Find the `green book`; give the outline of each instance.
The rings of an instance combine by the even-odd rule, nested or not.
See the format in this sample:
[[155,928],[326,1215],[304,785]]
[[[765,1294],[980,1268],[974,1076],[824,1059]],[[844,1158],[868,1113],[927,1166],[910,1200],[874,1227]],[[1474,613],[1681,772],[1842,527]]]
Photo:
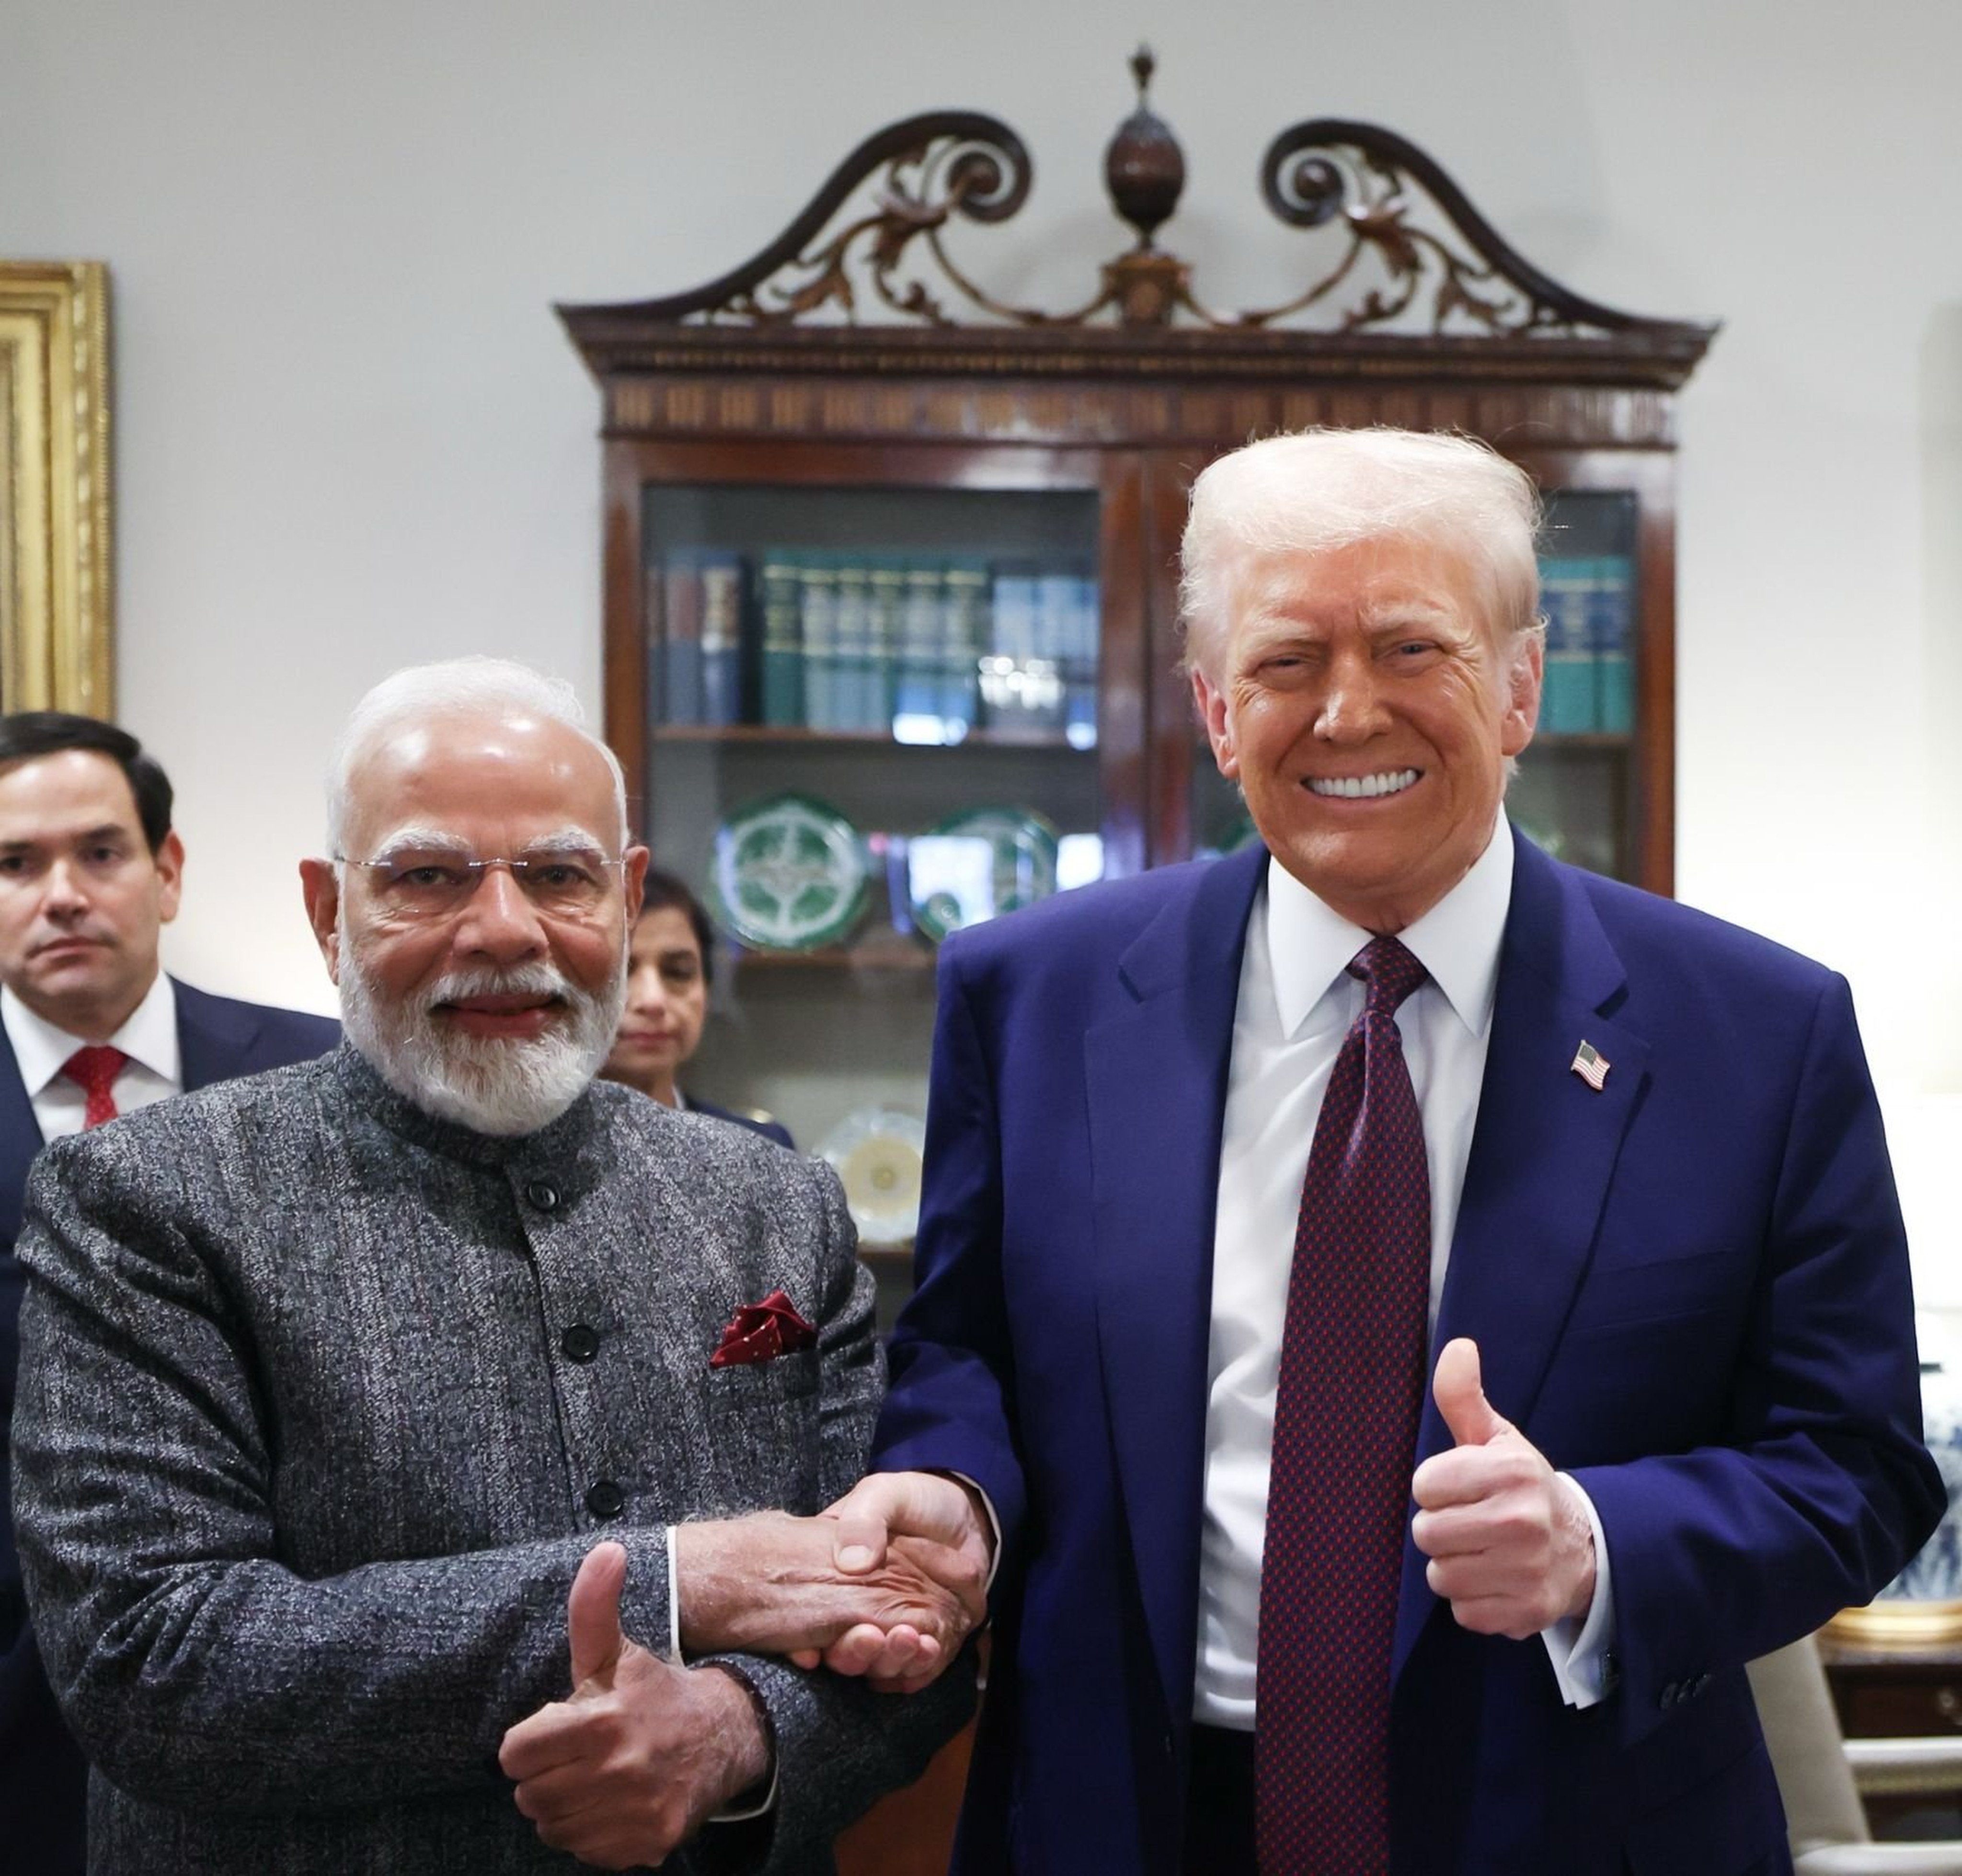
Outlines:
[[775,727],[800,727],[805,723],[804,664],[801,622],[801,561],[792,549],[773,548],[765,551],[759,575],[761,634],[759,682],[762,723]]

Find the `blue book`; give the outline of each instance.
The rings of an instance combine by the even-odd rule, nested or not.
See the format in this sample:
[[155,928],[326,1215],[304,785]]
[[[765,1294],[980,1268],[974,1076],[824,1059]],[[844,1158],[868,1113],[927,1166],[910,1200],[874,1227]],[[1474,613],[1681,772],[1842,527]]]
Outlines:
[[1591,557],[1548,556],[1541,561],[1542,606],[1547,624],[1543,682],[1538,727],[1549,733],[1582,733],[1598,727],[1594,663],[1589,615],[1593,573]]
[[1634,571],[1632,558],[1625,554],[1596,556],[1590,596],[1590,640],[1594,655],[1598,726],[1603,730],[1626,733],[1634,728],[1633,650],[1636,628]]
[[699,557],[695,550],[676,549],[666,556],[664,573],[664,686],[667,723],[679,725],[695,725],[703,722],[701,646],[702,594]]
[[964,559],[947,561],[941,575],[942,609],[941,712],[949,741],[958,741],[979,719],[981,659],[986,655],[989,623],[989,572],[986,562]]
[[905,561],[896,648],[893,718],[906,740],[936,741],[939,740],[942,612],[941,567],[935,560],[915,559]]
[[743,561],[736,553],[717,551],[702,552],[699,562],[701,596],[700,655],[701,722],[714,727],[731,727],[741,721],[742,665]]

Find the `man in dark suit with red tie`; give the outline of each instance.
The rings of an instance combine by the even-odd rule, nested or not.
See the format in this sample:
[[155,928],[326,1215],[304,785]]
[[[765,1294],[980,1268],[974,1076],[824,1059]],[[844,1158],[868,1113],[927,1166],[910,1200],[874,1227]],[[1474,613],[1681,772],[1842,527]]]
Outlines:
[[1265,848],[1077,892],[956,936],[942,950],[915,1298],[894,1334],[874,1475],[841,1504],[840,1561],[908,1526],[993,1552],[995,1648],[956,1868],[1149,1876],[1758,1876],[1789,1869],[1781,1810],[1743,1665],[1874,1593],[1925,1538],[1944,1501],[1921,1432],[1907,1255],[1877,1107],[1843,979],[1748,932],[1548,858],[1502,816],[1510,765],[1532,736],[1542,673],[1531,483],[1493,452],[1459,437],[1339,430],[1267,439],[1213,465],[1196,484],[1183,554],[1188,666],[1217,765],[1240,786]]
[[[162,769],[129,734],[105,722],[62,712],[29,711],[0,718],[0,1424],[12,1417],[21,1273],[13,1256],[27,1166],[46,1140],[184,1090],[307,1059],[334,1047],[339,1026],[324,1018],[214,996],[171,980],[159,970],[158,932],[177,911],[184,852],[171,823],[172,788]],[[59,1717],[28,1626],[10,1516],[0,1531],[0,1837],[6,1866],[42,1876],[78,1876],[83,1868],[85,1765]]]

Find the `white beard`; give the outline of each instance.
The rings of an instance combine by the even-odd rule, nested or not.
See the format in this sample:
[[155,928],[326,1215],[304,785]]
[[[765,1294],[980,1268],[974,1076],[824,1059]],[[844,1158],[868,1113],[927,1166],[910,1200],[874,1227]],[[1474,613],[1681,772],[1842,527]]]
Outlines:
[[[624,1010],[627,988],[625,957],[606,990],[597,995],[580,989],[551,965],[539,962],[501,971],[490,968],[449,973],[420,992],[415,1001],[391,1002],[379,992],[343,919],[338,927],[341,1019],[348,1039],[395,1091],[428,1114],[487,1135],[510,1136],[533,1133],[563,1114],[593,1082],[611,1050]],[[434,1006],[471,997],[499,995],[551,996],[561,999],[569,1014],[538,1037],[522,1039],[471,1036],[450,1029],[434,1015]]]

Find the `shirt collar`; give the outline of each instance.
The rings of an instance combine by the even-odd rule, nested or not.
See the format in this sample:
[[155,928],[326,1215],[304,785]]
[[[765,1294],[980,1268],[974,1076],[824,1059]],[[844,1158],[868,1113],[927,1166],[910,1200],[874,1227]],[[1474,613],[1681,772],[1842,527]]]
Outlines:
[[[181,1060],[174,989],[167,975],[159,970],[142,1000],[108,1043],[174,1088],[182,1088]],[[0,986],[0,1016],[30,1100],[40,1095],[85,1039],[69,1034],[34,1012],[8,986]]]
[[[1509,824],[1501,816],[1484,852],[1465,877],[1436,906],[1398,935],[1471,1034],[1483,1034],[1491,1020],[1513,877],[1513,838]],[[1272,858],[1267,868],[1266,936],[1283,1034],[1293,1037],[1372,935],[1339,916]]]

